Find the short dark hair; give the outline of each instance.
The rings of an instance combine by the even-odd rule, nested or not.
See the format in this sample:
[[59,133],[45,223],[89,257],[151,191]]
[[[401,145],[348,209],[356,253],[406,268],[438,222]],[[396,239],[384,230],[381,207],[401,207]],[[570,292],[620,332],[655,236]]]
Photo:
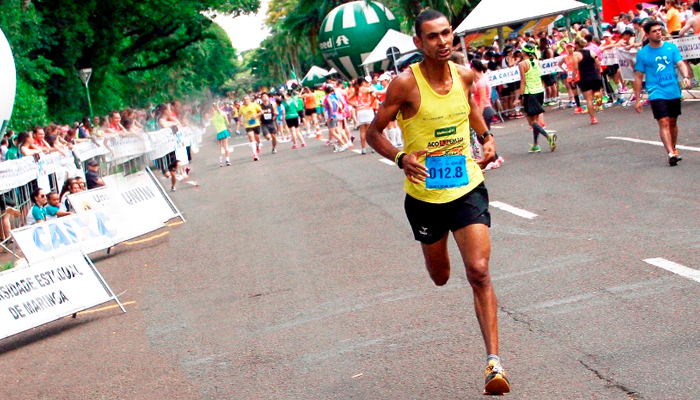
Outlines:
[[636,9],[641,11],[642,9],[643,11],[643,4],[641,3],[637,3],[636,8]]
[[656,20],[651,20],[645,24],[643,28],[645,33],[648,34],[649,34],[652,28],[656,26],[662,26],[663,28],[663,24],[660,21]]
[[423,23],[429,21],[435,20],[441,18],[447,18],[442,12],[436,10],[430,9],[425,9],[419,13],[415,20],[414,27],[415,32],[416,36],[421,37],[422,33],[422,29],[421,28]]
[[700,12],[700,2],[696,1],[692,3],[692,8],[694,12]]

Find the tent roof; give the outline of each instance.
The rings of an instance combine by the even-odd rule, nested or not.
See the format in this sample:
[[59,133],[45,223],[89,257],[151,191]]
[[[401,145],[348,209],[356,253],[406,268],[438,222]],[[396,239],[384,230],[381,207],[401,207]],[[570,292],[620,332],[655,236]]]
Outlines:
[[329,71],[326,70],[322,68],[313,65],[302,80],[302,82],[313,79],[319,77],[324,77],[328,75],[329,75]]
[[581,9],[587,8],[589,5],[573,0],[523,0],[519,1],[507,0],[482,0],[459,26],[458,26],[454,33],[461,36],[471,32],[487,30],[487,29],[525,22],[550,16],[562,14]]
[[413,42],[413,38],[411,36],[404,34],[390,28],[374,49],[365,59],[362,65],[369,65],[387,59],[386,54],[387,50],[391,47],[397,47],[402,55],[411,51],[417,50]]

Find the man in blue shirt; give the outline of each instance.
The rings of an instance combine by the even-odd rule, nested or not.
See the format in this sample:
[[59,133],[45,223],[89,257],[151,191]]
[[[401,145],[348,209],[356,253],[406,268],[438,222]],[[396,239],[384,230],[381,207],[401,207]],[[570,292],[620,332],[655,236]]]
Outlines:
[[635,77],[634,88],[637,101],[635,106],[636,112],[641,113],[643,105],[640,94],[643,81],[646,75],[646,85],[654,117],[658,123],[660,137],[668,154],[668,161],[670,166],[675,166],[682,158],[678,153],[676,146],[678,133],[677,118],[681,113],[681,99],[682,95],[675,69],[676,66],[682,74],[684,87],[690,87],[690,81],[686,65],[683,61],[679,49],[675,44],[662,41],[663,35],[663,25],[657,21],[650,21],[644,25],[644,29],[650,42],[637,53],[635,68]]

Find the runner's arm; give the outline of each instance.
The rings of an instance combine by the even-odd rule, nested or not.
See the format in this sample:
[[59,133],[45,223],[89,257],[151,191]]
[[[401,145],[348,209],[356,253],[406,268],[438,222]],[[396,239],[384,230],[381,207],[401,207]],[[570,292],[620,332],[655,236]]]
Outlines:
[[[405,97],[412,89],[410,80],[413,77],[407,74],[402,74],[390,84],[387,90],[385,101],[381,104],[375,118],[368,128],[367,137],[368,143],[381,155],[392,161],[397,161],[397,156],[401,153],[382,133],[387,126],[398,114],[405,101]],[[428,152],[426,148],[403,156],[402,163],[404,172],[408,180],[416,184],[424,180],[429,176],[426,167],[422,163],[418,162],[418,158]]]
[[633,85],[636,101],[635,108],[636,112],[641,114],[642,110],[643,104],[641,100],[641,89],[644,77],[643,73],[639,71],[635,71],[635,79]]
[[676,66],[679,70],[680,71],[683,78],[683,87],[688,88],[689,88],[691,84],[689,76],[689,72],[686,63],[682,59],[676,63]]

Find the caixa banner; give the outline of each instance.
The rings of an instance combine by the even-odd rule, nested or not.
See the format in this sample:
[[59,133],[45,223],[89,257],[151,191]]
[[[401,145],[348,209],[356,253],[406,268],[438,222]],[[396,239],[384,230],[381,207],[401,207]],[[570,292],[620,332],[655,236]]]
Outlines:
[[128,238],[124,238],[120,228],[120,219],[111,217],[107,214],[106,209],[101,209],[63,217],[16,229],[11,231],[13,237],[29,263],[39,262],[63,254],[80,251],[86,254],[97,251],[106,249]]

